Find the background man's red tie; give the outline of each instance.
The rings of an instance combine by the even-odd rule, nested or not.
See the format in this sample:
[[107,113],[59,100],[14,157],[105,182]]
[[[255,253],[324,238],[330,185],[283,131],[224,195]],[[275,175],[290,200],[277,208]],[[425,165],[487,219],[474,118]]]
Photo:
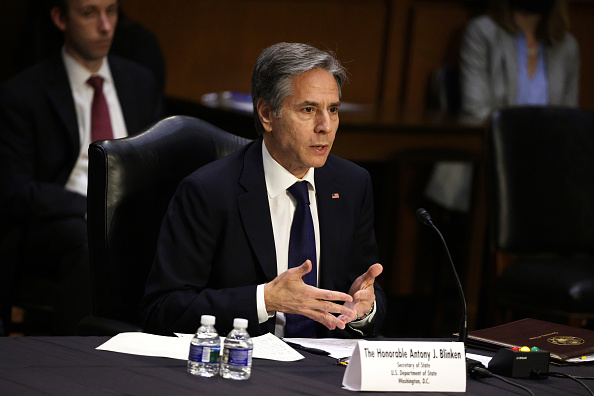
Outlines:
[[103,85],[103,78],[98,76],[92,76],[87,81],[88,84],[94,88],[94,94],[91,109],[91,142],[94,142],[98,140],[113,139],[113,134],[107,102],[103,93],[102,87]]

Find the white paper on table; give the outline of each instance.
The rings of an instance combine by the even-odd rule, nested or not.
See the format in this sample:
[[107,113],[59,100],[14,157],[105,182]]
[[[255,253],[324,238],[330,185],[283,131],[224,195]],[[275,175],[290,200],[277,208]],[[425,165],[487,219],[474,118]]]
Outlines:
[[[182,360],[188,360],[190,342],[193,336],[192,334],[176,334],[177,337],[162,336],[139,332],[131,332],[127,333],[120,333],[95,349],[146,356],[151,356],[172,358]],[[296,361],[304,358],[304,356],[270,333],[261,336],[252,338],[254,349],[252,357],[256,358],[283,361]]]
[[264,335],[252,338],[254,348],[252,357],[279,361],[294,361],[304,359],[304,356],[288,345],[283,341],[271,333],[266,333]]
[[594,354],[590,354],[592,355],[586,355],[586,356],[568,359],[565,361],[568,363],[579,363],[590,362],[594,361]]
[[147,356],[165,357],[183,360],[188,360],[190,339],[176,337],[162,336],[139,332],[129,332],[125,333],[121,333],[113,337],[95,349],[101,350]]
[[301,345],[307,347],[323,350],[330,353],[330,357],[339,359],[351,356],[357,344],[358,339],[320,338],[316,339],[308,338],[285,338],[286,341]]

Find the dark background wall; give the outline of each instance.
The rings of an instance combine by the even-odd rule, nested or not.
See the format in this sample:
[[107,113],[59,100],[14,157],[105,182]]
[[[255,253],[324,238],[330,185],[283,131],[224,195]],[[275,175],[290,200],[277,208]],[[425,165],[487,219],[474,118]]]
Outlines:
[[[293,41],[304,42],[335,51],[350,71],[350,82],[344,93],[344,100],[375,105],[374,117],[384,122],[421,117],[426,108],[427,85],[433,70],[444,63],[456,60],[461,33],[466,21],[485,7],[486,0],[173,0],[165,2],[152,0],[121,0],[121,7],[127,15],[155,33],[162,47],[167,67],[166,93],[170,96],[199,101],[204,93],[231,90],[248,92],[251,69],[255,59],[263,48],[278,41]],[[594,0],[569,0],[569,7],[572,31],[580,45],[582,58],[580,100],[583,108],[594,109],[594,55]],[[29,4],[35,0],[2,0],[0,4],[0,50],[3,60],[0,64],[0,82],[15,73],[14,55]]]

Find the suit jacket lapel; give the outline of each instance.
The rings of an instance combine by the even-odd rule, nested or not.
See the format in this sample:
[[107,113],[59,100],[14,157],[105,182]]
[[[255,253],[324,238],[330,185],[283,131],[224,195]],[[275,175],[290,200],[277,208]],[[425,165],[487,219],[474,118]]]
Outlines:
[[336,283],[338,273],[337,268],[339,264],[336,259],[340,256],[337,251],[342,246],[341,241],[342,236],[341,229],[341,213],[344,213],[342,209],[344,204],[340,197],[345,193],[343,187],[336,182],[336,171],[329,158],[324,166],[315,170],[315,177],[317,197],[318,215],[320,230],[320,274],[319,285],[323,288],[332,288]]
[[80,150],[80,139],[77,119],[74,102],[69,82],[61,56],[61,54],[51,59],[47,64],[46,80],[47,88],[46,90],[49,101],[54,107],[65,127],[65,131],[69,136],[72,147],[71,153],[74,153],[75,159],[78,155]]
[[[126,77],[126,73],[118,59],[112,55],[108,56],[109,66],[120,105],[126,127],[128,134],[134,134],[133,131],[140,131],[144,125],[138,125],[136,121],[143,118],[135,115],[138,107],[135,97],[135,88],[130,84],[130,80]],[[145,111],[152,111],[152,109],[145,109]]]
[[[244,229],[248,239],[268,281],[274,279],[277,275],[276,254],[262,160],[261,150],[262,140],[261,138],[249,147],[244,158],[244,170],[240,178],[240,183],[246,192],[238,197],[238,205]],[[315,170],[315,175],[321,245],[320,287],[328,288],[341,281],[337,280],[338,252],[342,245],[341,220],[344,204],[340,197],[344,195],[345,189],[336,182],[336,170],[329,159],[324,166]]]
[[238,202],[239,210],[245,232],[249,241],[266,277],[268,282],[277,276],[277,268],[275,246],[264,174],[262,155],[262,139],[260,138],[249,147],[244,158],[244,169],[239,181],[246,192],[238,196]]

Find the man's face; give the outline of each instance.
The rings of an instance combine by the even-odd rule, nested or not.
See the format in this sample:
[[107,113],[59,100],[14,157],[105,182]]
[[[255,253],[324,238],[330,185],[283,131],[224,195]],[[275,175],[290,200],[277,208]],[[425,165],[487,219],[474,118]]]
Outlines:
[[293,93],[283,101],[280,118],[275,118],[269,106],[263,105],[259,112],[262,123],[265,129],[264,138],[267,150],[276,161],[295,176],[299,178],[303,177],[311,167],[320,167],[324,165],[331,149],[339,123],[338,109],[340,104],[338,87],[336,81],[331,73],[322,69],[315,69],[293,77]]
[[101,66],[101,60],[108,54],[117,22],[118,0],[68,0],[68,8],[65,15],[60,14],[57,19],[53,17],[55,25],[64,32],[66,50],[78,61],[92,71],[97,64]]

